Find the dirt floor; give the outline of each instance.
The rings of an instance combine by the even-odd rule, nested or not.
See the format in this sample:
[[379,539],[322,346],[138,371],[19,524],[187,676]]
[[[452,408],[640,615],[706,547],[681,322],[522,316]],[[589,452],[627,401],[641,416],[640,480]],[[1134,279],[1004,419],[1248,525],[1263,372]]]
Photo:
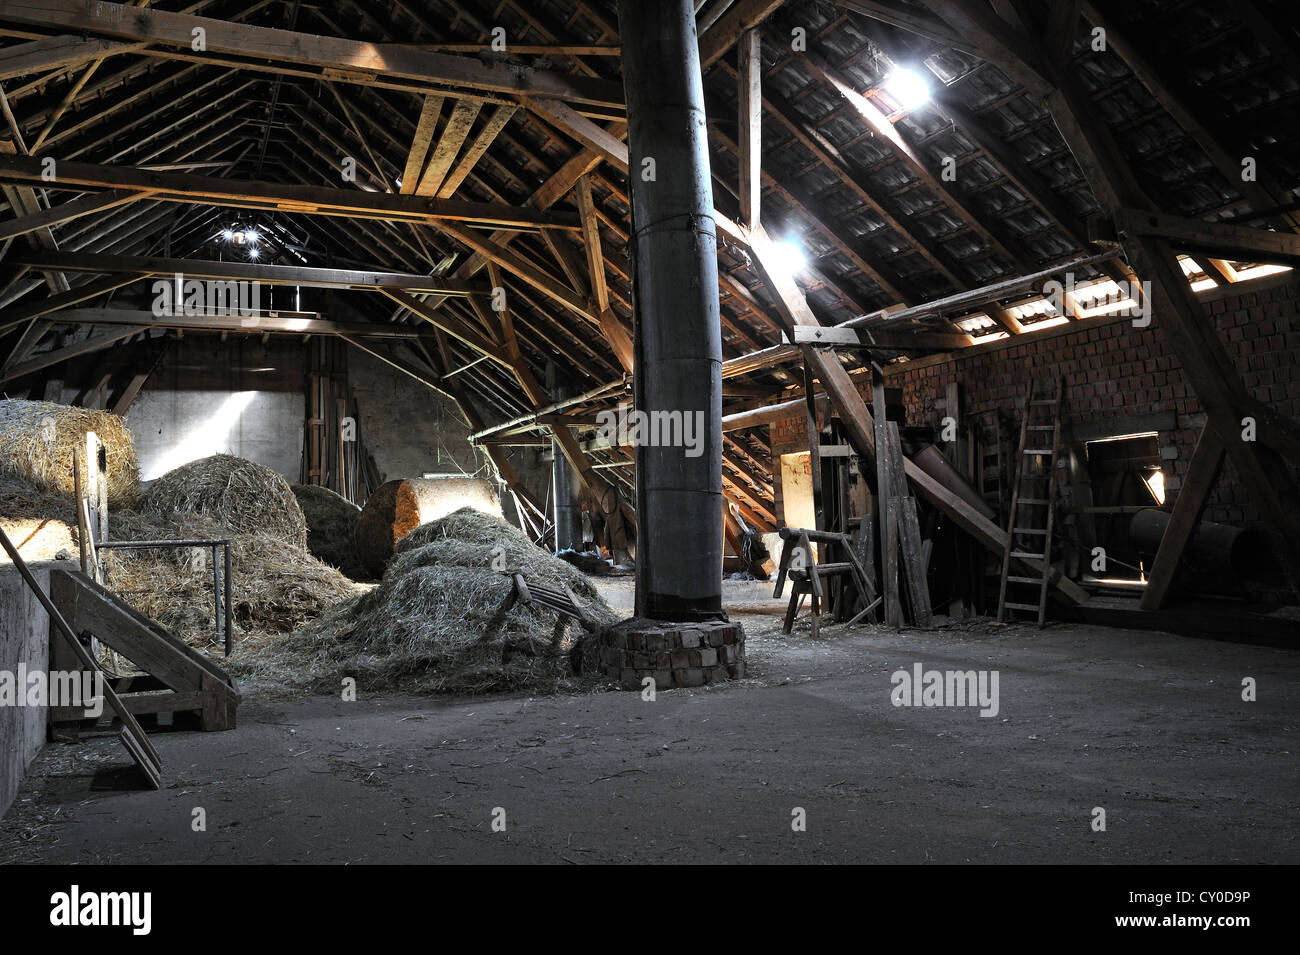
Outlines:
[[[1072,626],[1002,627],[983,622],[898,634],[866,626],[784,636],[764,588],[728,582],[729,606],[747,627],[751,678],[728,686],[659,692],[653,703],[619,690],[556,697],[447,700],[394,696],[357,701],[245,699],[234,732],[160,731],[153,736],[166,773],[161,793],[124,788],[140,784],[114,734],[46,749],[0,829],[0,862],[337,863],[416,862],[933,862],[1298,863],[1296,722],[1300,701],[1300,653],[1145,632]],[[890,674],[919,662],[927,669],[997,670],[1000,712],[991,719],[968,707],[895,707]],[[613,603],[627,599],[631,581],[604,581]],[[1256,680],[1258,702],[1241,700],[1245,677]],[[1092,831],[1097,807],[1105,810],[1106,831]],[[193,831],[197,808],[205,811],[206,831]],[[794,831],[795,810],[804,809],[806,830]]]

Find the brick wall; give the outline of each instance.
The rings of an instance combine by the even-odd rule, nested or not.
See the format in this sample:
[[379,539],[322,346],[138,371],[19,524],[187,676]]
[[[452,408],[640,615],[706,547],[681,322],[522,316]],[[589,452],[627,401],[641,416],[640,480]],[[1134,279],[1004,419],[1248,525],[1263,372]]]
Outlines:
[[[1093,319],[1029,337],[976,346],[959,353],[893,365],[887,371],[887,384],[903,387],[908,424],[937,426],[944,414],[945,386],[954,381],[961,385],[966,416],[1002,407],[1016,417],[1025,384],[1031,377],[1065,377],[1065,419],[1075,427],[1161,411],[1174,413],[1177,426],[1159,432],[1159,444],[1166,459],[1166,486],[1172,492],[1181,486],[1204,415],[1160,326],[1159,307],[1147,329],[1136,329],[1128,317]],[[1287,274],[1244,284],[1241,288],[1220,287],[1199,296],[1250,393],[1288,415],[1300,418],[1300,372],[1295,361],[1300,348],[1300,278]],[[1228,461],[1207,508],[1205,519],[1236,524],[1260,519]]]

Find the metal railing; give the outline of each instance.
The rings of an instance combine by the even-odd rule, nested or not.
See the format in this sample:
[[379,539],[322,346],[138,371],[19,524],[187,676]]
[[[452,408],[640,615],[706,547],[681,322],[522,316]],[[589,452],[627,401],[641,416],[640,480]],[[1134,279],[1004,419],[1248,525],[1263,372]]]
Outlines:
[[[232,559],[231,554],[231,543],[229,539],[187,539],[180,540],[111,541],[95,544],[96,550],[113,549],[152,549],[194,547],[210,548],[212,553],[212,565],[214,596],[214,608],[218,642],[224,642],[225,655],[229,657],[233,648],[233,610],[231,576]],[[218,551],[224,551],[222,567],[218,566]],[[224,614],[222,608],[224,594]]]

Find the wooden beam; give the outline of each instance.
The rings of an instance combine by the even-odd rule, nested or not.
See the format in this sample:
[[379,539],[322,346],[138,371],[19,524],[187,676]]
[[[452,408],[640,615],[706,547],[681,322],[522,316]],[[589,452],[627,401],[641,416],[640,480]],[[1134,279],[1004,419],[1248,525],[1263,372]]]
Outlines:
[[1155,236],[1168,240],[1175,248],[1185,251],[1201,251],[1242,261],[1285,264],[1293,267],[1300,264],[1300,235],[1293,232],[1280,232],[1177,216],[1141,209],[1124,208],[1117,211],[1114,218],[1117,231],[1122,234]]
[[61,204],[27,215],[20,215],[16,218],[0,222],[0,241],[5,240],[37,230],[64,223],[89,214],[106,211],[148,197],[152,194],[148,191],[111,190],[95,194],[84,194]]
[[586,147],[596,152],[622,172],[628,172],[628,146],[606,129],[580,114],[567,104],[559,100],[541,97],[530,97],[523,100],[525,106],[542,118]]
[[1181,487],[1178,491],[1170,521],[1160,542],[1140,605],[1142,610],[1158,610],[1163,606],[1178,569],[1181,558],[1196,529],[1210,493],[1215,485],[1225,454],[1224,444],[1212,426],[1207,424],[1202,430]]
[[583,236],[591,285],[598,315],[598,324],[624,371],[632,373],[634,348],[631,333],[611,307],[599,230],[600,223],[596,211],[588,178],[584,176],[579,181],[576,189],[581,220],[583,224]]
[[373,345],[363,342],[360,338],[340,333],[339,337],[349,345],[373,357],[392,368],[435,390],[441,391],[436,372],[428,371],[400,356],[384,351]]
[[63,68],[116,53],[127,52],[137,48],[131,44],[110,42],[102,39],[85,39],[81,36],[60,35],[10,46],[0,50],[0,81],[18,76]]
[[622,106],[622,85],[609,81],[539,70],[511,63],[490,63],[474,57],[436,53],[403,46],[323,36],[94,0],[43,0],[35,5],[6,4],[0,11],[1,21],[28,25],[42,30],[61,29],[89,35],[146,42],[151,46],[192,51],[197,29],[204,38],[204,55],[221,54],[318,69],[321,76],[338,81],[365,84],[379,78],[394,78],[502,94],[536,95],[606,107]]
[[0,310],[0,332],[34,318],[49,314],[96,297],[136,281],[144,276],[137,274],[111,276],[91,281],[65,292],[52,295],[25,304],[15,305]]
[[146,257],[88,252],[35,252],[12,254],[10,260],[15,263],[69,272],[135,273],[140,277],[182,275],[184,279],[247,280],[266,284],[362,290],[399,289],[460,296],[490,294],[490,288],[484,282],[437,278],[419,274],[321,268],[181,258]]
[[407,325],[333,321],[312,317],[310,313],[279,312],[246,317],[236,314],[223,315],[213,314],[159,316],[148,310],[119,308],[73,308],[50,313],[48,322],[71,325],[129,325],[141,327],[173,328],[265,334],[319,335],[411,340],[432,336],[432,331],[424,332],[420,327]]
[[[442,222],[462,222],[495,227],[576,229],[577,217],[493,203],[483,203],[318,186],[235,180],[185,173],[163,172],[133,167],[111,166],[63,160],[58,163],[59,184],[61,188],[95,190],[139,190],[156,192],[152,198],[164,201],[286,211],[303,214],[363,218],[436,225]],[[0,181],[25,184],[38,188],[44,183],[42,158],[0,153]]]
[[512,364],[509,358],[496,343],[488,339],[480,329],[443,310],[434,309],[418,297],[402,290],[382,288],[381,293],[413,312],[437,328],[459,340],[503,367],[511,368]]
[[897,27],[950,48],[977,55],[977,48],[941,20],[914,8],[876,0],[833,0],[834,5],[865,17]]
[[716,23],[699,38],[699,48],[701,71],[706,70],[729,51],[745,33],[756,28],[771,16],[782,4],[783,0],[736,0]]
[[138,329],[131,328],[124,331],[120,329],[92,336],[68,346],[49,351],[0,371],[0,383],[11,381],[70,359],[97,351],[138,333]]

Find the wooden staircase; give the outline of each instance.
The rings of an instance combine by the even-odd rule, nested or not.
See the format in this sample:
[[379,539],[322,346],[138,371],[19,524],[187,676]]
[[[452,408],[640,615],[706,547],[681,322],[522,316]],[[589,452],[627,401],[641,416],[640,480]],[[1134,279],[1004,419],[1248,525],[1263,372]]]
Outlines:
[[[192,711],[199,713],[201,730],[212,731],[234,729],[240,696],[234,680],[217,664],[121,600],[116,594],[77,571],[52,570],[49,596],[77,637],[92,636],[142,670],[145,675],[117,679],[114,688],[128,712],[138,715]],[[56,707],[51,713],[52,723],[79,719],[79,712],[63,713]]]
[[[1045,625],[1047,596],[1051,567],[1052,538],[1057,484],[1057,461],[1060,449],[1062,381],[1057,378],[1052,396],[1046,398],[1033,380],[1027,385],[1022,412],[1019,442],[999,589],[998,620],[1006,623],[1009,611],[1035,615],[1038,626]],[[1013,561],[1022,559],[1040,561],[1041,575],[1031,576],[1013,574]],[[1018,599],[1008,599],[1009,588],[1015,594],[1026,594]],[[1029,593],[1035,593],[1034,602],[1030,602]]]

